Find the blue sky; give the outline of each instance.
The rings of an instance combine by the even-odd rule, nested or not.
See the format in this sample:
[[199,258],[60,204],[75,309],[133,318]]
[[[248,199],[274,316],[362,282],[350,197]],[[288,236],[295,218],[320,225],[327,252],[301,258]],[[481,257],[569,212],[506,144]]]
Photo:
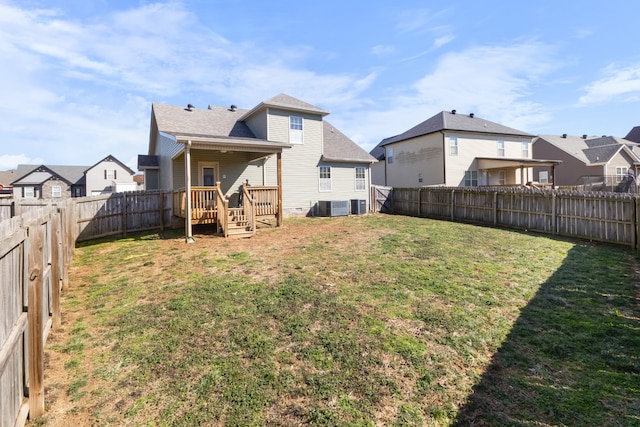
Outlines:
[[167,2],[88,0],[0,0],[0,171],[21,163],[91,165],[111,154],[135,169],[137,154],[147,154],[151,102],[201,106],[235,104],[244,109],[283,92],[332,112],[326,119],[368,151],[382,139],[402,132],[441,111],[454,109],[535,134],[608,135],[624,137],[632,127],[640,125],[640,56],[638,22],[640,2],[620,1],[414,1],[273,1],[200,0]]

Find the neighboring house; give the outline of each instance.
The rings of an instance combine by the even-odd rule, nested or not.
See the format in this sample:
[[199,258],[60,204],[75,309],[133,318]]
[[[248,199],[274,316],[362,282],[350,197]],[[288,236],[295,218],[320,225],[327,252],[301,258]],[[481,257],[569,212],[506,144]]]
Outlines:
[[552,160],[544,160],[534,159],[532,153],[532,141],[533,135],[477,117],[472,114],[458,114],[455,109],[450,112],[443,111],[399,135],[383,139],[370,153],[380,161],[374,167],[373,184],[393,187],[446,186],[462,186],[471,187],[489,185],[523,185],[533,181],[533,167],[542,165],[554,168],[559,162]]
[[[248,110],[240,109],[233,105],[229,107],[211,106],[205,109],[153,103],[151,114],[151,126],[148,155],[139,156],[139,169],[145,172],[146,189],[171,189],[177,192],[174,201],[174,215],[186,218],[187,239],[191,238],[191,223],[215,223],[226,235],[232,226],[225,226],[226,216],[240,218],[255,215],[256,221],[274,219],[279,226],[284,215],[313,215],[324,212],[327,206],[338,208],[343,213],[342,205],[354,199],[369,206],[370,166],[376,160],[323,118],[330,113],[322,109],[287,95],[280,94]],[[250,230],[255,225],[249,217],[242,227]],[[325,202],[337,202],[330,205]]]
[[15,179],[16,170],[8,170],[6,171],[0,171],[0,198],[9,198],[13,196],[13,188],[11,184]]
[[92,166],[31,165],[19,165],[15,174],[15,179],[12,183],[14,198],[56,199],[60,198],[81,197],[88,195],[108,194],[114,192],[133,191],[137,190],[137,185],[133,178],[134,172],[114,157],[110,155]]
[[[533,149],[534,157],[553,158],[562,160],[562,164],[555,169],[555,186],[587,186],[594,190],[612,190],[627,174],[630,169],[636,176],[640,163],[639,153],[640,149],[636,144],[628,140],[611,136],[571,136],[565,134],[561,135],[540,135],[534,140]],[[540,182],[545,182],[550,176],[549,168],[535,168],[533,177]]]
[[640,126],[635,126],[637,127],[632,128],[629,132],[624,138],[625,140],[633,142],[640,144]]
[[109,155],[94,165],[85,170],[87,195],[95,195],[117,193],[137,190],[137,184],[133,178],[135,172],[111,155]]
[[88,166],[33,165],[18,165],[16,173],[16,178],[13,182],[13,197],[16,199],[52,199],[76,197],[80,197],[85,195],[85,179],[84,172]]

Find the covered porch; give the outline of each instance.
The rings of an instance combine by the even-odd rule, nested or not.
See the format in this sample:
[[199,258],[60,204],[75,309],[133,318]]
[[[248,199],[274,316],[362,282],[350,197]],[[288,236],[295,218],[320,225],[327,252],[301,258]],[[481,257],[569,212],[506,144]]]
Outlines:
[[210,138],[182,137],[177,139],[184,144],[184,149],[174,155],[171,161],[174,193],[173,198],[173,215],[185,219],[185,237],[187,242],[193,242],[193,225],[210,224],[215,225],[217,232],[225,237],[251,237],[261,225],[278,227],[282,225],[283,217],[282,190],[282,150],[291,147],[287,144],[220,138],[216,139]]
[[480,181],[479,185],[489,186],[494,185],[524,185],[533,181],[532,168],[549,167],[551,172],[549,179],[549,184],[551,188],[555,188],[555,167],[562,162],[557,160],[505,158],[500,157],[494,158],[482,157],[484,158],[476,158],[478,170],[480,174]]

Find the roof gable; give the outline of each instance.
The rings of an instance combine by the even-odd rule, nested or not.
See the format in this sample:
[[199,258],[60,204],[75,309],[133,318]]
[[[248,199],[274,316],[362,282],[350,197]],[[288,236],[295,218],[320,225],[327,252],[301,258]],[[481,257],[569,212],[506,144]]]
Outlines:
[[112,155],[108,155],[108,156],[98,162],[92,166],[86,169],[84,172],[85,173],[99,165],[104,162],[115,162],[132,175],[136,174],[135,173],[132,169],[127,166]]
[[329,112],[320,108],[283,93],[281,93],[267,100],[262,102],[255,107],[244,114],[239,120],[244,120],[270,107],[297,112],[316,114],[321,116],[325,116],[329,114]]
[[[19,185],[23,185],[28,183],[33,184],[40,184],[53,176],[65,181],[70,185],[77,184],[82,184],[84,180],[84,172],[88,166],[47,165],[27,165],[23,164],[18,166],[16,173],[16,179],[14,183]],[[39,175],[35,175],[27,181],[22,180],[33,173],[39,173]],[[50,176],[46,176],[47,172]]]
[[587,165],[599,164],[608,162],[622,150],[626,151],[634,161],[640,160],[634,151],[631,143],[624,139],[611,136],[595,137],[559,135],[539,135],[536,140],[543,140],[579,160]]
[[531,134],[477,117],[472,114],[466,115],[457,113],[453,109],[452,112],[442,111],[401,134],[383,140],[383,146],[393,143],[398,142],[433,133],[447,130],[473,133],[488,134],[506,135],[526,137],[534,137]]

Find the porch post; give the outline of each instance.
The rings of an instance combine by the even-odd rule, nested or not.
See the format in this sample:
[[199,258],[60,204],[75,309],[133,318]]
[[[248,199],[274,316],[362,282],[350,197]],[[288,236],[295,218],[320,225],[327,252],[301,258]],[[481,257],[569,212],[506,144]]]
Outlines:
[[195,240],[192,235],[192,211],[191,188],[191,156],[190,152],[191,146],[191,141],[189,140],[185,145],[185,187],[186,207],[185,230],[185,237],[186,243],[193,243]]
[[278,196],[278,212],[276,226],[278,227],[282,226],[283,218],[283,197],[282,174],[282,153],[278,151],[277,156],[277,174]]

